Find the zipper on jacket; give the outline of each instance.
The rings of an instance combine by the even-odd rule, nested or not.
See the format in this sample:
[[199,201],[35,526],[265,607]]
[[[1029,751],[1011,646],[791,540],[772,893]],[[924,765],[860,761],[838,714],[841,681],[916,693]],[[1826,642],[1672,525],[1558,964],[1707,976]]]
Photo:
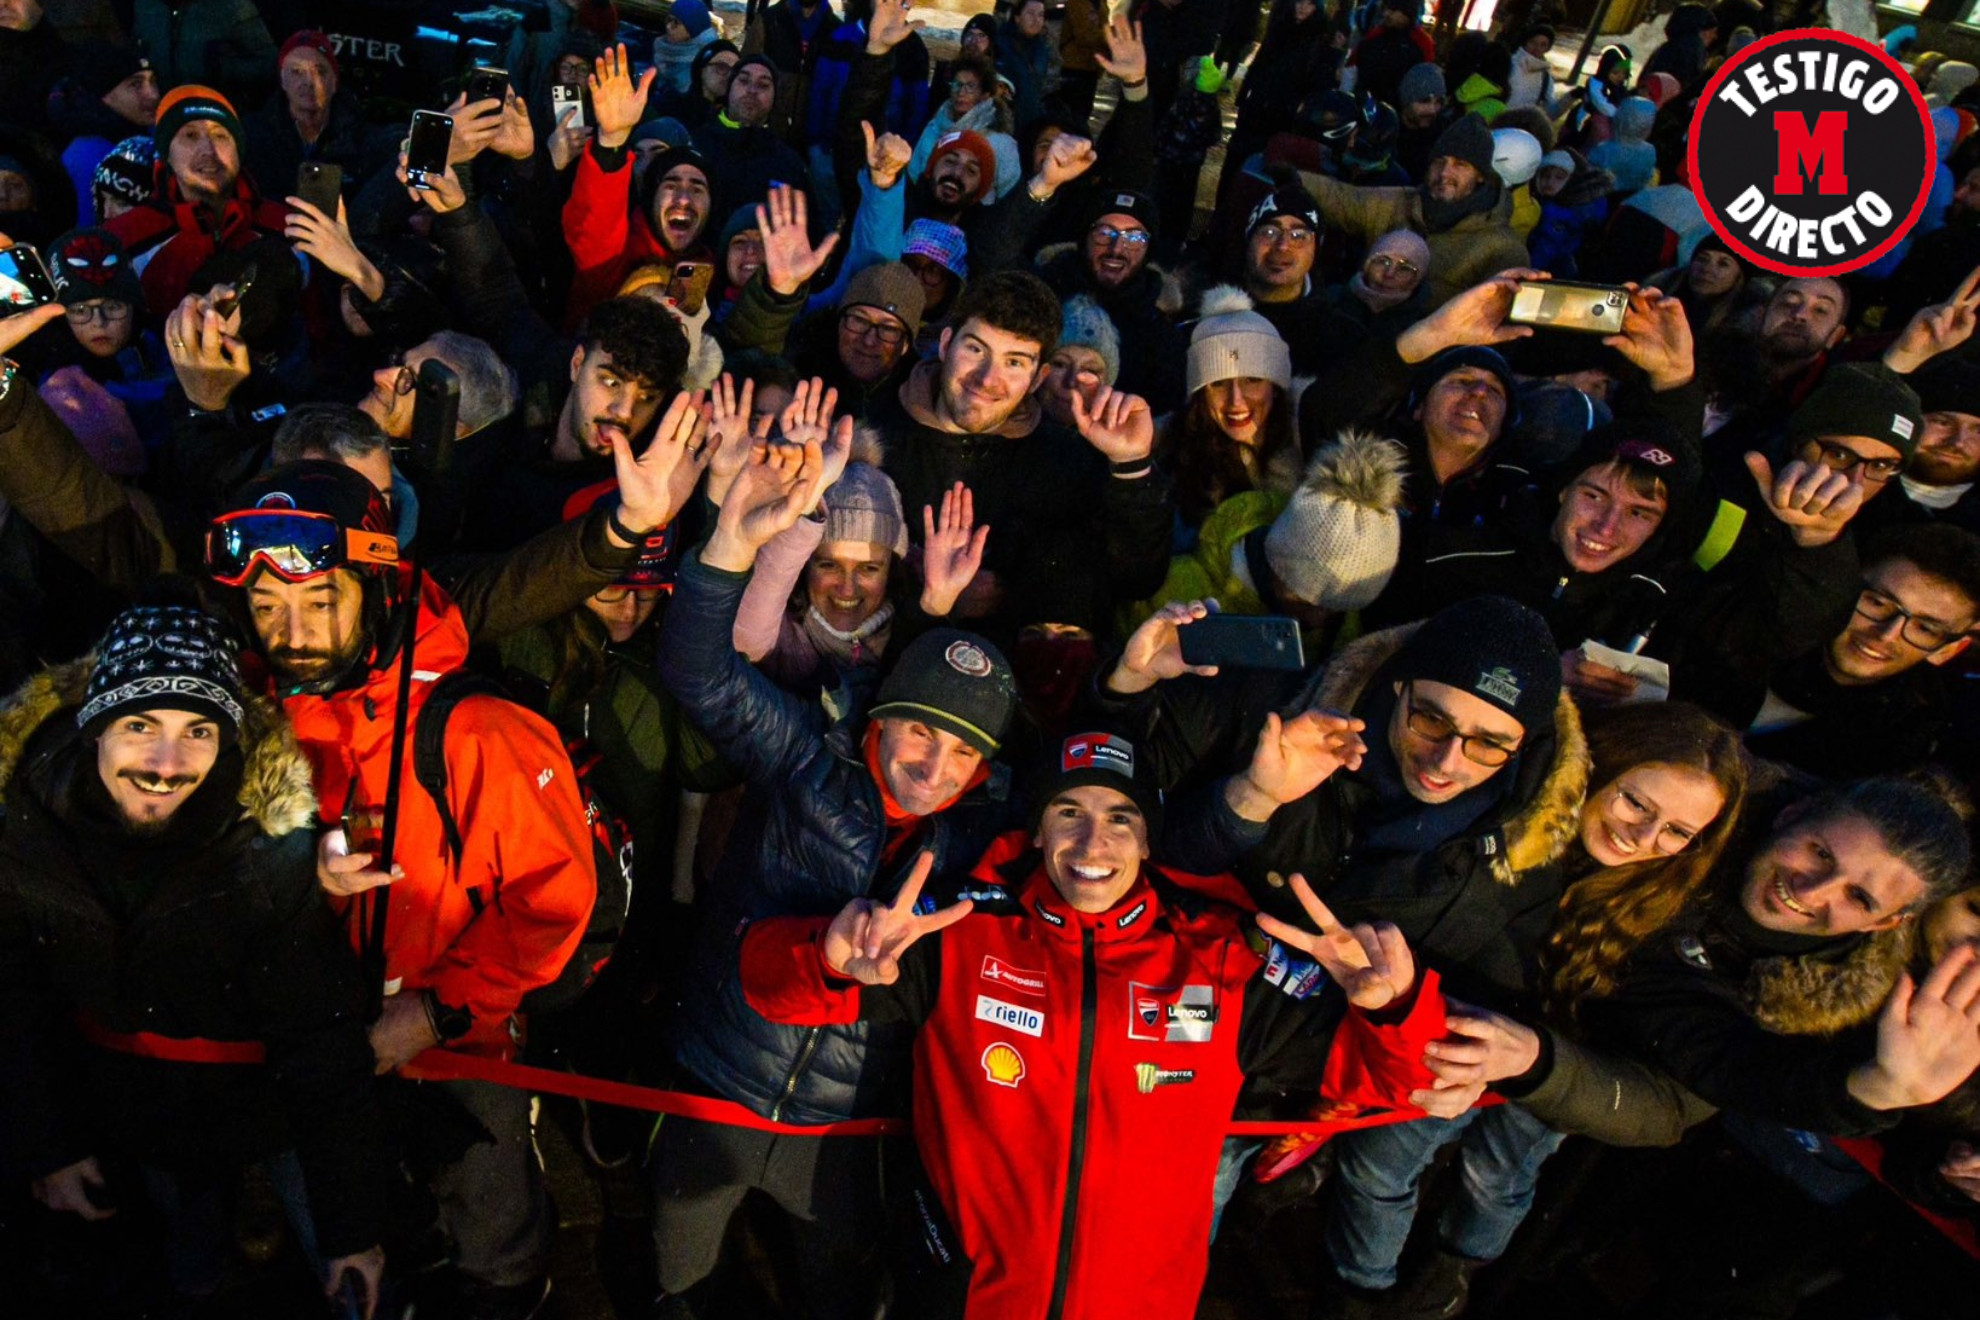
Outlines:
[[1090,1076],[1097,1026],[1097,968],[1093,930],[1089,928],[1082,931],[1081,1030],[1072,1132],[1068,1161],[1068,1178],[1061,1220],[1055,1279],[1047,1320],[1059,1320],[1063,1316],[1073,1263],[1074,1238],[1088,1124]]
[[807,1030],[806,1039],[793,1064],[777,1101],[773,1106],[769,1118],[773,1122],[780,1121],[784,1105],[792,1098],[796,1087],[816,1048],[823,1028],[813,1027]]

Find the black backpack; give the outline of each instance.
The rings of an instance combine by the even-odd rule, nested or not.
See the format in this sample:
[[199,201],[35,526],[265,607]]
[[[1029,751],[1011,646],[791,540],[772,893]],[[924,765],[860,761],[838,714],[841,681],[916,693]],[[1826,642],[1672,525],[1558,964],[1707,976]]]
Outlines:
[[[600,796],[594,779],[602,755],[584,739],[565,739],[593,845],[597,879],[596,901],[582,940],[556,978],[524,995],[520,1007],[526,1013],[542,1013],[570,1007],[590,987],[608,962],[624,928],[632,896],[633,836],[627,821]],[[515,704],[500,682],[472,671],[456,671],[436,680],[419,714],[414,737],[414,775],[436,805],[447,846],[457,864],[463,852],[463,841],[447,800],[448,779],[444,748],[447,725],[453,709],[470,696],[494,696]]]

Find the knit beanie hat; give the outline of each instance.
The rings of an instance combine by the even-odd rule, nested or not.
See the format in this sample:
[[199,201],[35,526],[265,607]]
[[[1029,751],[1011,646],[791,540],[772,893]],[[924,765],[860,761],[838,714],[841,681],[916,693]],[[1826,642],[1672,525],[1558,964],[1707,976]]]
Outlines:
[[1560,654],[1544,619],[1533,609],[1501,596],[1477,596],[1450,606],[1426,620],[1399,650],[1391,670],[1403,681],[1439,682],[1485,700],[1517,719],[1529,735],[1550,727],[1560,693]]
[[732,85],[734,76],[744,69],[753,65],[761,66],[768,71],[773,81],[773,86],[781,81],[780,72],[775,64],[766,55],[758,54],[745,54],[737,63],[731,73]]
[[1907,378],[1919,397],[1921,413],[1960,413],[1980,417],[1980,363],[1952,355],[1940,355]]
[[894,717],[920,721],[953,734],[988,757],[996,754],[1018,704],[1015,680],[1009,663],[993,645],[977,635],[942,627],[922,634],[902,652],[892,671],[882,683],[870,715],[874,719]]
[[1555,149],[1542,156],[1539,169],[1557,168],[1567,171],[1571,175],[1577,166],[1574,158],[1566,149]]
[[48,252],[48,267],[59,301],[67,308],[98,299],[116,300],[140,310],[146,302],[140,278],[128,262],[122,242],[106,230],[98,228],[76,229],[58,239]]
[[1263,378],[1285,390],[1292,382],[1290,351],[1274,325],[1254,310],[1251,298],[1235,286],[1219,286],[1204,293],[1200,318],[1191,336],[1186,365],[1186,394],[1193,395],[1210,383],[1244,377]]
[[730,40],[718,39],[698,49],[690,64],[689,88],[697,93],[701,87],[701,78],[708,64],[720,53],[741,54],[739,47]]
[[837,304],[839,311],[856,306],[870,306],[897,316],[905,323],[910,339],[919,333],[926,293],[918,277],[903,262],[880,262],[864,268],[851,278]]
[[159,102],[154,123],[153,140],[157,156],[161,160],[167,158],[172,140],[185,125],[196,120],[216,121],[230,133],[238,147],[245,147],[245,134],[240,118],[230,101],[217,90],[199,84],[186,84],[171,89]]
[[92,179],[92,193],[104,192],[123,200],[133,206],[142,205],[150,199],[154,190],[154,169],[157,153],[152,137],[133,136],[122,140],[98,163]]
[[710,28],[712,23],[708,7],[700,0],[674,0],[669,12],[669,17],[680,22],[686,29],[691,37],[699,35]]
[[963,199],[963,204],[968,205],[988,195],[995,184],[997,175],[997,160],[994,147],[986,137],[972,130],[957,130],[943,136],[937,140],[929,155],[928,168],[931,172],[936,162],[949,153],[960,151],[972,156],[979,166],[979,186],[975,193]]
[[169,605],[134,607],[113,619],[99,649],[76,722],[86,737],[98,736],[119,714],[163,708],[193,712],[216,720],[226,744],[236,741],[244,715],[237,643],[219,620],[199,609]]
[[1470,164],[1489,180],[1498,178],[1494,166],[1494,140],[1490,129],[1483,118],[1475,113],[1469,113],[1452,123],[1438,138],[1432,149],[1431,158],[1452,157]]
[[1404,72],[1398,83],[1398,105],[1406,106],[1412,102],[1434,98],[1446,98],[1449,93],[1442,68],[1434,62],[1424,61],[1414,65]]
[[717,256],[725,258],[729,248],[736,238],[746,232],[760,228],[756,215],[756,202],[736,207],[730,214],[715,245]]
[[1264,542],[1266,563],[1288,593],[1302,602],[1335,612],[1351,611],[1369,605],[1385,588],[1395,567],[1400,547],[1400,508],[1407,457],[1400,445],[1372,434],[1348,430],[1316,453],[1287,505],[1268,529]]
[[151,67],[149,60],[141,50],[105,42],[88,42],[71,48],[70,62],[75,79],[93,96],[99,99],[106,96],[127,79]]
[[1152,760],[1121,734],[1107,729],[1069,735],[1058,747],[1039,778],[1032,817],[1035,826],[1054,797],[1083,785],[1110,788],[1128,797],[1142,814],[1151,843],[1159,836],[1165,797],[1155,779]]
[[1851,363],[1830,368],[1815,389],[1789,419],[1788,437],[1795,444],[1830,436],[1861,436],[1891,445],[1907,462],[1915,452],[1922,413],[1919,396],[1898,374],[1879,363]]
[[1268,220],[1284,215],[1290,215],[1304,222],[1318,235],[1323,229],[1318,203],[1296,179],[1279,184],[1254,207],[1246,221],[1246,239]]
[[823,542],[852,541],[887,547],[896,557],[906,556],[909,548],[906,518],[897,486],[881,469],[881,448],[870,432],[862,431],[853,455],[840,478],[827,491],[822,502],[827,516]]
[[902,256],[919,255],[929,258],[960,280],[968,277],[967,256],[967,238],[963,230],[953,224],[926,218],[911,221],[905,232]]
[[1089,205],[1083,231],[1089,231],[1107,215],[1117,214],[1130,216],[1141,223],[1148,231],[1152,239],[1160,237],[1159,208],[1152,197],[1138,192],[1120,191],[1106,191],[1099,194]]
[[1060,346],[1086,347],[1097,353],[1104,362],[1103,381],[1110,387],[1117,381],[1120,368],[1120,342],[1118,332],[1110,317],[1097,301],[1086,295],[1077,295],[1066,300],[1062,307],[1062,327],[1058,342]]
[[294,32],[280,48],[278,59],[278,69],[285,63],[289,55],[299,49],[308,48],[321,55],[329,64],[333,75],[339,72],[335,46],[327,34],[320,30],[305,29]]

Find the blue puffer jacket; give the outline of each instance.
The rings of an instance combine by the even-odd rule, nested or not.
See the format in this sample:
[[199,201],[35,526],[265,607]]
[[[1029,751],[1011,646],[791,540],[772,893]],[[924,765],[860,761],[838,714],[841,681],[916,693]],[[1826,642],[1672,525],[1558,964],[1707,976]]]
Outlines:
[[[884,873],[879,869],[886,824],[881,796],[862,755],[863,709],[837,717],[778,688],[732,648],[732,628],[748,577],[709,568],[693,555],[681,568],[660,636],[658,673],[688,714],[750,786],[706,902],[675,1033],[675,1061],[712,1094],[744,1104],[763,1117],[807,1125],[905,1111],[913,1027],[856,1025],[809,1028],[773,1025],[747,1005],[738,975],[741,934],[748,920],[776,914],[832,915],[857,896],[892,897],[913,861],[912,853]],[[923,844],[936,852],[935,875],[967,871],[1011,820],[1007,775],[998,767],[986,783],[928,822]]]

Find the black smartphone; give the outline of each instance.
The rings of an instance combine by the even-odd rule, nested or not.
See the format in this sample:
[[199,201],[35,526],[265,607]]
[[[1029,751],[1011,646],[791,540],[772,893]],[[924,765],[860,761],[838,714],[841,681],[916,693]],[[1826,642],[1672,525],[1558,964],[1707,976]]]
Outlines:
[[1214,614],[1181,627],[1179,633],[1182,657],[1187,664],[1275,670],[1298,670],[1305,667],[1298,623],[1290,617]]
[[428,176],[442,176],[446,172],[453,128],[453,119],[445,114],[421,110],[412,116],[406,152],[406,166],[408,181],[414,188],[429,188]]
[[471,105],[487,100],[504,101],[509,81],[508,70],[490,66],[477,66],[470,75],[465,88],[466,104]]
[[430,474],[442,472],[449,463],[456,435],[459,405],[459,381],[457,375],[440,360],[430,357],[421,363],[417,376],[410,448],[412,458]]
[[318,161],[304,161],[299,166],[294,196],[316,208],[332,221],[336,220],[343,179],[342,167],[334,163]]
[[586,89],[580,84],[560,84],[551,86],[551,115],[553,123],[563,127],[584,129],[589,127]]
[[244,265],[232,284],[232,291],[214,302],[212,310],[223,319],[233,315],[254,285],[258,277],[258,264],[251,261]]
[[52,280],[38,251],[30,245],[18,244],[0,251],[0,311],[10,315],[56,301],[56,293]]

